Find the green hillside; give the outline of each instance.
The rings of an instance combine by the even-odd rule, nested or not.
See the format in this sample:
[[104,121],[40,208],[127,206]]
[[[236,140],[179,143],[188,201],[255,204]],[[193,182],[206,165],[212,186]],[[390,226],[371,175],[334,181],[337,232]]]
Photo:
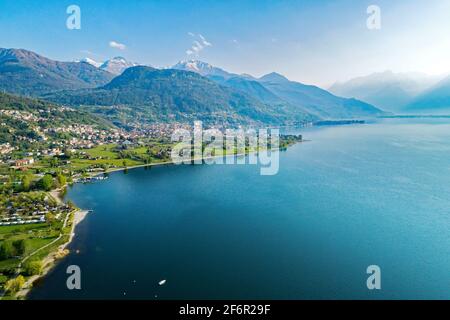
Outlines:
[[117,120],[117,114],[127,110],[126,116],[135,113],[132,119],[140,118],[150,121],[185,121],[202,120],[209,123],[230,123],[234,124],[267,123],[283,123],[287,121],[306,119],[304,115],[299,113],[298,117],[275,110],[272,106],[263,103],[256,98],[239,90],[223,86],[196,73],[171,69],[157,70],[149,67],[139,66],[129,69],[106,85],[100,88],[71,91],[66,91],[45,95],[45,99],[68,105],[83,106],[90,106],[92,110]]
[[47,138],[47,143],[70,138],[70,136],[60,134],[53,134],[50,132],[43,134],[47,129],[62,127],[75,124],[80,125],[91,125],[100,128],[107,128],[111,126],[108,122],[102,119],[85,112],[66,108],[38,100],[14,96],[9,94],[0,93],[0,144],[5,143],[9,143],[13,146],[17,146],[26,149],[30,148],[32,144],[38,144],[43,142],[43,135]]

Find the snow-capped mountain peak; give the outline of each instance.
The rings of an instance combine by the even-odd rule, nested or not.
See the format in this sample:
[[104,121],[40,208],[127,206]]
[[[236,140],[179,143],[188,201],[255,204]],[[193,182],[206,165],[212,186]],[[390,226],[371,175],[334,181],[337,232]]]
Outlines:
[[75,62],[82,62],[87,63],[94,66],[98,68],[103,64],[102,62],[98,62],[90,58],[87,57],[82,59],[78,61]]
[[170,68],[174,69],[194,72],[198,73],[203,76],[218,76],[222,77],[227,78],[234,76],[233,74],[229,73],[222,69],[215,67],[208,63],[197,60],[189,60],[185,61],[181,61]]
[[104,62],[99,68],[114,74],[120,74],[126,69],[132,67],[137,66],[140,64],[133,62],[131,62],[127,60],[123,57],[118,56]]

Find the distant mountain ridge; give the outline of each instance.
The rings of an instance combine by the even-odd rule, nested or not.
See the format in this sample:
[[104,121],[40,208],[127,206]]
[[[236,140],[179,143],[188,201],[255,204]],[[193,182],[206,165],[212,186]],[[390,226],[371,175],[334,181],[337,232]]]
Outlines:
[[123,57],[118,56],[106,61],[98,67],[101,69],[111,73],[115,75],[119,75],[121,74],[127,69],[131,67],[137,66],[140,64],[133,62],[129,61]]
[[270,104],[275,104],[286,103],[276,95],[262,84],[258,81],[244,78],[238,76],[236,77],[232,77],[221,83],[227,86],[240,90],[254,96],[264,102]]
[[128,68],[141,65],[141,64],[134,62],[128,61],[125,57],[117,56],[103,62],[99,62],[88,57],[86,57],[80,60],[74,62],[82,62],[87,63],[97,68],[108,72],[116,76],[119,75]]
[[187,71],[195,72],[205,77],[227,79],[232,77],[239,76],[237,74],[233,74],[226,71],[220,68],[215,67],[208,63],[196,60],[190,60],[186,61],[181,61],[169,68],[173,69]]
[[336,96],[325,90],[313,85],[307,85],[289,80],[285,77],[277,73],[270,73],[257,80],[265,87],[292,106],[300,109],[304,112],[322,119],[336,119],[351,118],[372,117],[382,115],[385,112],[372,105],[356,99],[349,99]]
[[60,62],[49,59],[30,51],[21,49],[0,49],[0,90],[21,95],[30,96],[37,96],[45,93],[63,90],[68,90],[97,87],[105,84],[112,80],[113,75],[84,62]]
[[326,91],[315,86],[310,86],[288,80],[286,77],[275,72],[270,73],[258,79],[248,75],[239,75],[228,72],[220,68],[215,67],[207,63],[195,60],[177,63],[173,68],[178,69],[195,72],[223,85],[242,91],[259,99],[264,103],[279,107],[279,111],[283,110],[284,113],[293,113],[300,112],[304,114],[309,114],[314,117],[326,119],[364,117],[382,115],[383,111],[367,103],[354,99],[348,99],[337,97]]
[[404,110],[406,112],[418,113],[437,114],[450,114],[450,76],[448,76],[418,96],[405,107]]
[[281,74],[274,72],[271,73],[267,74],[258,79],[258,81],[268,83],[285,83],[289,82],[289,80]]
[[357,98],[380,107],[386,110],[401,112],[403,108],[414,100],[418,96],[439,81],[439,77],[434,77],[418,73],[395,73],[391,71],[386,71],[381,73],[375,73],[367,76],[355,78],[346,82],[342,82],[336,83],[329,88],[330,92],[348,98]]
[[193,72],[171,69],[165,69],[161,70],[143,66],[137,66],[125,70],[123,74],[117,77],[105,86],[94,89],[87,89],[75,91],[64,91],[44,96],[48,100],[70,105],[101,106],[131,106],[140,112],[139,116],[149,121],[186,121],[201,120],[209,122],[237,123],[282,123],[289,120],[303,121],[309,117],[301,112],[289,115],[275,112],[267,105],[255,98],[242,92],[221,85],[205,77]]
[[80,60],[74,62],[82,62],[87,63],[97,68],[98,68],[103,64],[102,62],[98,62],[94,60],[87,57]]

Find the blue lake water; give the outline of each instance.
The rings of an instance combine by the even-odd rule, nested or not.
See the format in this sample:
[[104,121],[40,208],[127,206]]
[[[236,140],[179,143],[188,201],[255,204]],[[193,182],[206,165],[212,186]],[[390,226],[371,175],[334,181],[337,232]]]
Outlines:
[[[387,120],[376,124],[322,128],[303,132],[304,138],[312,141],[296,145],[280,155],[280,170],[276,176],[261,176],[258,167],[253,165],[226,165],[166,166],[112,173],[109,180],[85,185],[78,184],[68,190],[68,197],[80,207],[95,210],[77,227],[77,235],[71,246],[72,254],[58,264],[30,295],[32,299],[58,298],[63,299],[124,299],[375,299],[450,298],[450,124],[443,120],[413,120]],[[70,265],[79,265],[82,273],[82,291],[69,291],[66,287],[66,268]],[[366,267],[374,264],[380,266],[382,290],[370,292],[366,286]],[[160,287],[157,282],[167,278],[167,285]]]

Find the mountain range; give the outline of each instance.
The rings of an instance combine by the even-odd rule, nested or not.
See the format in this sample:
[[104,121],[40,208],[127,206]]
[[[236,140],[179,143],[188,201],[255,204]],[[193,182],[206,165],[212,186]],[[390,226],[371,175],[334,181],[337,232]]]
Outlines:
[[128,68],[140,65],[140,64],[133,62],[128,61],[125,57],[118,56],[103,62],[98,62],[90,58],[85,58],[77,62],[84,62],[89,64],[95,67],[108,72],[115,75],[119,75],[120,74]]
[[[355,78],[345,82],[340,82],[336,83],[329,88],[329,91],[337,95],[349,98],[353,97],[375,105],[385,110],[397,112],[406,112],[411,109],[410,105],[421,106],[421,108],[427,109],[435,103],[429,99],[424,94],[431,88],[438,83],[442,76],[431,76],[420,73],[395,73],[391,71],[379,72],[367,76]],[[421,102],[414,102],[419,98]]]
[[258,80],[266,88],[285,101],[306,113],[322,119],[337,119],[361,117],[370,117],[382,115],[384,112],[372,105],[356,99],[349,99],[336,96],[327,91],[312,85],[307,85],[297,82],[291,81],[279,74],[275,73],[271,73],[262,77]]
[[71,90],[85,88],[91,88],[103,85],[109,82],[114,78],[113,74],[95,67],[87,63],[67,62],[61,62],[52,60],[44,57],[33,52],[21,49],[0,49],[0,90],[11,93],[27,96],[38,96],[45,93],[63,90]]
[[371,105],[356,99],[347,99],[336,96],[316,86],[307,85],[289,80],[283,76],[277,73],[270,73],[258,79],[248,75],[239,75],[228,72],[200,61],[191,60],[176,64],[172,68],[195,72],[212,80],[220,84],[246,93],[257,98],[266,104],[276,106],[280,109],[289,114],[294,114],[297,112],[301,112],[315,118],[326,119],[334,119],[375,116],[383,113],[382,111]]
[[448,76],[431,87],[419,95],[405,107],[405,111],[413,113],[441,114],[450,114],[450,76]]
[[[237,124],[242,123],[275,123],[279,124],[289,121],[303,121],[309,118],[307,114],[300,112],[296,114],[287,114],[283,112],[279,112],[250,95],[221,85],[196,73],[172,69],[156,69],[144,66],[137,66],[126,70],[108,84],[99,88],[57,92],[44,96],[45,99],[67,105],[100,107],[111,106],[117,106],[134,107],[136,116],[146,121],[192,121],[196,119],[200,119],[206,122],[220,122]],[[107,109],[105,113],[112,112],[112,109]]]
[[87,63],[97,68],[100,68],[103,64],[102,62],[98,62],[90,58],[86,57],[87,58],[84,58],[80,60],[76,60],[75,62],[82,62]]
[[232,77],[239,76],[236,74],[230,73],[220,68],[212,66],[211,64],[196,60],[190,60],[186,61],[181,61],[169,68],[174,69],[194,72],[207,77],[212,78],[223,79],[227,79]]
[[274,73],[258,78],[247,75],[238,75],[199,61],[189,61],[181,62],[170,68],[162,69],[136,65],[121,57],[113,58],[100,65],[93,60],[87,59],[77,62],[60,62],[49,59],[30,51],[18,49],[0,49],[0,90],[21,95],[40,97],[53,102],[80,107],[101,114],[120,125],[132,121],[189,121],[198,119],[210,122],[245,123],[289,124],[322,119],[333,119],[371,117],[383,114],[381,110],[367,103],[354,99],[341,98],[320,88],[291,81],[281,75]]
[[115,75],[119,75],[128,68],[136,66],[140,65],[139,64],[134,62],[130,62],[123,57],[118,56],[120,57],[115,57],[111,59],[104,62],[99,68]]

